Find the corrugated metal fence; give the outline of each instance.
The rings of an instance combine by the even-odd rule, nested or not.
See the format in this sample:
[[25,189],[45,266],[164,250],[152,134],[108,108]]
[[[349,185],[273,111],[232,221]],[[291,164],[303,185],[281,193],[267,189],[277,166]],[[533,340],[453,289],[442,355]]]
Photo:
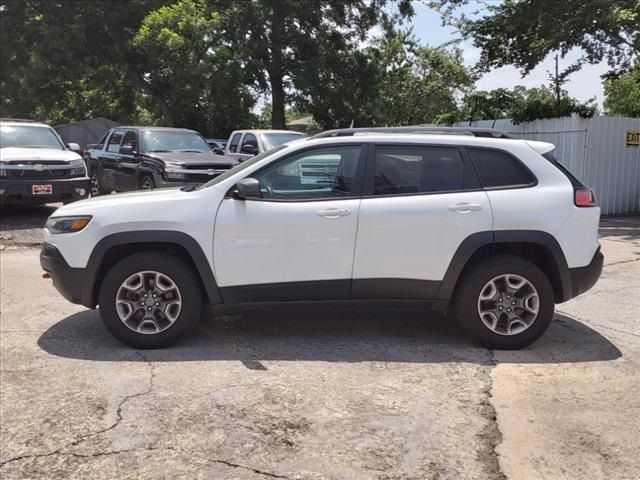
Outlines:
[[[515,125],[507,119],[493,121],[489,120],[473,122],[472,126],[497,128],[520,138],[545,141],[552,143],[556,146],[556,155],[571,172],[584,183],[594,188],[600,202],[603,214],[616,214],[640,212],[640,147],[626,146],[626,134],[628,130],[640,131],[640,118],[612,117],[595,117],[587,120],[575,115],[563,118],[539,120]],[[469,122],[460,122],[455,126],[469,126]]]

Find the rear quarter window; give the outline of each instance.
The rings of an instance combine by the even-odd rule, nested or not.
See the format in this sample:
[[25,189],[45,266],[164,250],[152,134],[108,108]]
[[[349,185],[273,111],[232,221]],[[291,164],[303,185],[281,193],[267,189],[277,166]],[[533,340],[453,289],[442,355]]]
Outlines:
[[535,184],[536,180],[527,168],[517,159],[513,156],[503,151],[491,149],[469,148],[469,151],[483,187],[488,188],[522,187]]

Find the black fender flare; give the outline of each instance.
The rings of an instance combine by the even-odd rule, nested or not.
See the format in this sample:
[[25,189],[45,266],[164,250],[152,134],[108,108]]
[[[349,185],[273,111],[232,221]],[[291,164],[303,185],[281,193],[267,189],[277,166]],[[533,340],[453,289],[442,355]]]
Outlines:
[[222,301],[215,277],[204,252],[196,240],[189,235],[182,232],[167,230],[139,230],[141,231],[122,232],[109,235],[101,239],[95,246],[86,266],[86,282],[82,290],[82,304],[93,309],[97,303],[97,292],[96,285],[99,280],[98,276],[106,254],[114,246],[138,244],[172,244],[183,248],[191,258],[204,287],[207,300],[211,304],[221,303]]
[[525,243],[539,245],[547,250],[551,256],[558,275],[561,291],[556,293],[558,303],[572,298],[572,280],[565,256],[557,240],[550,234],[546,232],[533,230],[500,230],[494,231],[477,232],[469,236],[460,244],[453,257],[438,291],[437,300],[450,300],[453,296],[456,285],[463,270],[473,255],[480,249],[484,247],[498,244]]

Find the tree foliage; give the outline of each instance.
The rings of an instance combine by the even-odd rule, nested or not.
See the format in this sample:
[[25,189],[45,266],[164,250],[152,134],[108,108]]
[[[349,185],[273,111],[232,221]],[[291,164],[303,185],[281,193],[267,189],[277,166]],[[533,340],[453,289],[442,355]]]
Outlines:
[[544,86],[528,89],[522,86],[517,86],[510,90],[502,88],[489,91],[475,91],[465,96],[461,107],[439,115],[436,119],[436,123],[445,124],[451,124],[464,121],[472,122],[478,120],[493,120],[509,118],[516,124],[540,119],[564,117],[575,113],[585,118],[590,118],[598,111],[594,99],[583,104],[571,96],[564,90],[560,90],[559,98],[554,89]]
[[471,0],[431,0],[431,4],[439,7],[451,21],[458,23],[464,34],[472,38],[475,46],[481,49],[480,66],[486,70],[507,65],[513,65],[521,69],[526,74],[553,52],[559,52],[563,56],[575,47],[582,48],[584,55],[580,62],[598,63],[606,59],[612,73],[628,70],[634,58],[640,54],[640,0],[564,0],[560,1],[540,0],[505,0],[488,7],[489,14],[478,18],[456,17],[457,8],[467,3]]
[[640,63],[636,63],[630,71],[617,77],[605,80],[604,85],[605,100],[604,105],[607,114],[634,117],[640,117]]

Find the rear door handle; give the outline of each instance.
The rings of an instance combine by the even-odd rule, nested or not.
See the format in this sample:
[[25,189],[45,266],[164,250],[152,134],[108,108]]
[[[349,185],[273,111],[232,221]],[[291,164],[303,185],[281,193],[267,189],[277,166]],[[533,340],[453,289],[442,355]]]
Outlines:
[[478,204],[463,203],[460,203],[449,206],[449,210],[460,213],[469,213],[473,211],[478,211],[482,209],[482,205]]
[[346,209],[329,208],[327,209],[321,210],[317,212],[318,215],[323,217],[332,219],[341,217],[342,216],[346,216],[350,214],[350,210]]

